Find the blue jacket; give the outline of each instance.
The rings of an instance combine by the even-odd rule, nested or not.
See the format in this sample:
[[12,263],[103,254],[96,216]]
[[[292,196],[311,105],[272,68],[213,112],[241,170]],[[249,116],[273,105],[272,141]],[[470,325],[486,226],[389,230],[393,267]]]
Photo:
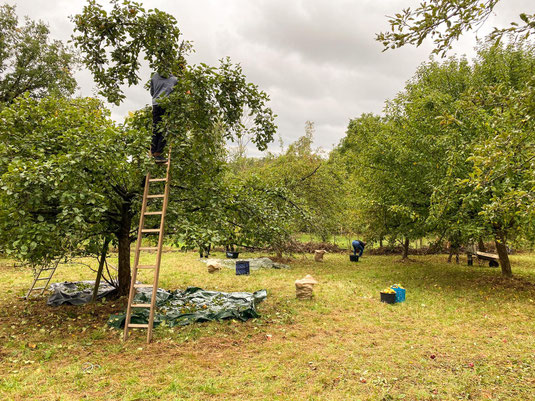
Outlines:
[[352,243],[352,246],[355,247],[362,247],[364,250],[365,245],[362,241],[356,240],[355,239]]

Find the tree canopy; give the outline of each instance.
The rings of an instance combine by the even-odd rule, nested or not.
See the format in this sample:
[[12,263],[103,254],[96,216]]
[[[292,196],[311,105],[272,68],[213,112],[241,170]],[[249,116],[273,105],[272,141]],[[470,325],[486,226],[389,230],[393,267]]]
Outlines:
[[76,88],[76,81],[73,75],[74,70],[77,66],[77,61],[73,51],[61,41],[50,39],[48,26],[43,21],[35,21],[25,18],[24,24],[20,24],[14,6],[5,4],[0,6],[0,102],[4,104],[13,102],[15,98],[27,92],[33,97],[41,98],[54,93],[59,95],[66,96],[73,94]]
[[[274,115],[267,105],[268,96],[246,80],[240,66],[224,59],[217,68],[206,65],[188,65],[184,57],[192,47],[182,41],[174,17],[159,10],[144,10],[138,3],[114,1],[110,15],[96,1],[89,1],[82,14],[73,18],[80,35],[72,37],[75,45],[80,48],[82,61],[92,72],[105,98],[116,103],[124,99],[121,88],[122,83],[133,85],[140,82],[138,57],[144,56],[156,72],[177,74],[178,82],[172,94],[162,101],[167,113],[162,124],[173,150],[172,173],[173,178],[168,221],[171,234],[197,244],[209,227],[217,224],[223,228],[228,221],[241,224],[240,232],[251,244],[252,228],[259,227],[274,237],[278,227],[263,217],[274,204],[284,199],[275,187],[268,191],[255,185],[231,184],[231,196],[221,189],[225,180],[226,142],[247,134],[259,149],[265,149],[275,133]],[[136,111],[121,125],[113,123],[105,106],[95,99],[70,99],[56,94],[37,100],[28,94],[2,111],[3,123],[0,151],[4,208],[0,217],[5,250],[34,264],[46,264],[64,257],[97,250],[95,244],[113,236],[119,249],[119,294],[126,294],[130,283],[130,244],[133,238],[142,192],[142,179],[149,169],[154,169],[146,155],[152,129],[150,107]],[[255,198],[257,203],[249,202],[249,215],[242,209],[238,220],[231,205],[233,196],[242,202]],[[199,220],[200,211],[217,219],[213,221]],[[187,234],[183,236],[184,222],[191,222]],[[243,115],[248,115],[252,123],[244,126]],[[283,224],[283,212],[277,224]],[[266,221],[264,225],[258,224],[259,219]],[[29,200],[28,191],[34,194]]]
[[[143,154],[147,140],[140,131],[117,126],[109,117],[109,112],[95,98],[70,99],[59,97],[49,97],[39,100],[26,95],[16,99],[12,105],[3,109],[0,114],[3,123],[0,132],[0,169],[2,173],[2,183],[0,219],[2,243],[5,251],[33,264],[45,265],[62,258],[95,251],[95,245],[104,237],[114,236],[119,245],[120,256],[129,249],[131,222],[139,200],[140,184],[147,161]],[[124,285],[130,274],[120,270],[120,284]]]
[[367,231],[371,234],[410,238],[417,238],[432,234],[445,238],[455,247],[491,235],[495,240],[504,275],[512,275],[506,248],[507,243],[519,237],[530,238],[532,231],[533,127],[533,74],[535,63],[532,43],[525,41],[499,44],[490,41],[481,45],[472,64],[463,58],[452,57],[443,62],[431,61],[423,64],[401,93],[386,105],[384,117],[365,115],[350,122],[347,135],[338,148],[358,184],[356,192]]

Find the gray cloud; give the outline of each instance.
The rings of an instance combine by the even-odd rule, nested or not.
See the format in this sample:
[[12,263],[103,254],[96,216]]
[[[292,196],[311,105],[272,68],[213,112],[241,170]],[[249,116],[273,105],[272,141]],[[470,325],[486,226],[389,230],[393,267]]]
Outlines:
[[[419,48],[409,47],[383,53],[381,45],[374,40],[375,34],[388,28],[386,15],[391,15],[405,7],[418,5],[419,0],[296,0],[292,1],[274,0],[198,0],[166,1],[143,1],[146,8],[159,8],[176,16],[185,38],[194,42],[196,52],[190,57],[193,62],[216,63],[218,59],[228,56],[241,64],[249,79],[257,84],[271,96],[271,105],[278,118],[279,134],[287,145],[303,134],[305,120],[313,120],[316,124],[315,145],[329,149],[343,137],[349,119],[366,112],[381,113],[385,99],[394,97],[412,75],[418,65],[428,59],[431,47],[430,42]],[[80,11],[86,2],[80,0],[17,0],[18,13],[48,22],[54,37],[67,40],[72,32],[72,25],[67,17]],[[533,12],[533,0],[503,0],[497,9],[495,14],[479,32],[466,35],[455,46],[454,52],[472,55],[477,36],[482,37],[495,25],[503,26],[517,18],[520,11]],[[148,93],[141,86],[125,89],[128,97],[122,106],[112,108],[113,117],[120,120],[130,111],[142,107],[150,101]],[[77,75],[81,95],[94,95],[94,88],[90,74],[83,70]],[[146,66],[141,73],[148,78],[151,73]],[[276,142],[271,149],[278,150]]]

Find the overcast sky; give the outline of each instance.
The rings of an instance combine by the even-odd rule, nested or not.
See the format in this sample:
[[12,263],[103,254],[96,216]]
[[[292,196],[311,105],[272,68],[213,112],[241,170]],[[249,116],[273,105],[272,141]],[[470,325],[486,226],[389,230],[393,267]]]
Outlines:
[[[219,59],[228,56],[236,63],[240,63],[247,77],[270,95],[272,108],[277,116],[278,132],[286,146],[303,134],[305,121],[314,121],[316,127],[315,144],[329,150],[343,137],[349,120],[366,112],[380,113],[386,100],[401,90],[418,65],[429,58],[431,42],[419,48],[408,47],[383,53],[380,43],[375,41],[375,34],[388,28],[386,15],[391,15],[409,6],[415,7],[420,0],[161,0],[141,1],[147,9],[158,8],[175,16],[185,39],[193,41],[196,50],[189,62],[216,64]],[[6,3],[17,5],[17,13],[48,22],[54,38],[68,40],[73,30],[68,16],[81,12],[85,0],[13,0]],[[494,26],[504,26],[517,19],[520,12],[535,12],[534,0],[503,0],[496,10],[495,14],[477,34],[481,38]],[[140,86],[126,90],[128,98],[121,106],[113,108],[113,117],[119,121],[131,110],[136,110],[150,103],[150,95]],[[468,33],[454,48],[453,53],[472,55],[476,40],[476,33]],[[77,75],[81,95],[93,96],[94,90],[91,75],[84,70]],[[271,149],[277,150],[279,145],[275,142]],[[145,68],[144,72],[149,79],[150,71]]]

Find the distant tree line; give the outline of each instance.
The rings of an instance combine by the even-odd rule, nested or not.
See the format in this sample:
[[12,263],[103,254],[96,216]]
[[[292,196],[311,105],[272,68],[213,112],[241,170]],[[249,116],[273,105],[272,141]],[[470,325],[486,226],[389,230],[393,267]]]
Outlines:
[[334,153],[343,160],[357,185],[355,195],[359,202],[358,208],[364,229],[373,238],[389,237],[403,239],[406,257],[409,240],[431,235],[448,240],[453,247],[491,237],[495,242],[504,275],[512,274],[506,246],[511,240],[533,238],[535,138],[534,129],[535,94],[534,87],[535,58],[533,44],[528,41],[515,41],[505,45],[491,41],[480,45],[475,59],[470,62],[464,58],[452,57],[443,62],[429,61],[421,66],[402,92],[386,104],[384,116],[366,114],[351,121],[346,135]]

